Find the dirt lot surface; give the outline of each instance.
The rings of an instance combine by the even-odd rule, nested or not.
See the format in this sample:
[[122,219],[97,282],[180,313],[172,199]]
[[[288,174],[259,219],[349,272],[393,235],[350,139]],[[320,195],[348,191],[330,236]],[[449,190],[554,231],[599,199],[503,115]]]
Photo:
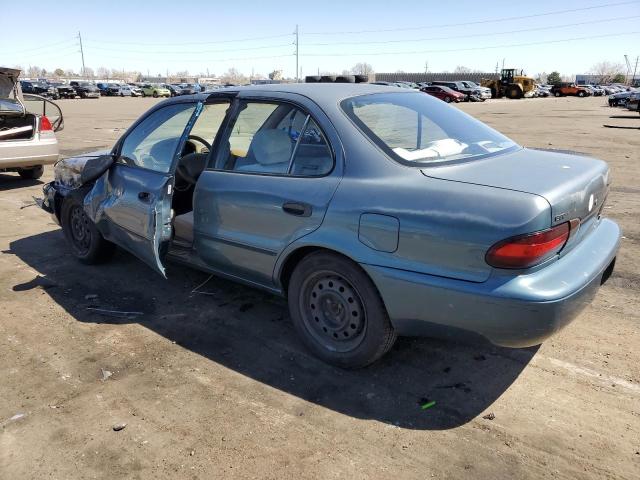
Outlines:
[[[622,225],[624,235],[615,273],[581,317],[540,347],[519,350],[469,346],[426,339],[401,339],[382,362],[354,373],[329,367],[309,355],[295,336],[282,299],[214,278],[200,288],[209,295],[192,293],[207,278],[207,274],[170,264],[166,281],[130,255],[120,252],[104,266],[83,266],[72,258],[57,224],[31,203],[41,194],[42,182],[20,180],[16,174],[0,174],[0,479],[85,479],[340,478],[571,479],[640,478],[640,135],[637,130],[603,128],[603,123],[640,127],[639,115],[606,107],[603,97],[494,101],[459,106],[526,146],[585,152],[609,161],[614,182],[605,213]],[[64,155],[109,146],[138,115],[156,102],[152,99],[106,98],[98,100],[62,100],[66,127],[59,137]],[[136,318],[112,318],[91,313],[88,307],[144,312]],[[417,403],[423,396],[438,402],[425,411]],[[123,430],[113,431],[117,423],[127,423]],[[53,178],[50,166],[42,180]]]

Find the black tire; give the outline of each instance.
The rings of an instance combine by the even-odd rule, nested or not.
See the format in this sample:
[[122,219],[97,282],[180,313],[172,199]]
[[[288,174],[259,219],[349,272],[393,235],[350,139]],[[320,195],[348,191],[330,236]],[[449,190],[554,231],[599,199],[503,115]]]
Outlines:
[[331,83],[335,82],[336,78],[336,76],[330,75],[323,75],[325,76],[321,76],[321,82],[326,83]]
[[152,98],[157,98],[158,96],[158,95],[157,91],[154,91],[152,95],[154,97]]
[[585,97],[585,92],[581,91],[579,91],[577,95],[579,97]]
[[491,88],[491,98],[498,98],[497,92],[495,88]]
[[355,75],[355,82],[358,83],[365,83],[369,82],[369,76],[365,74],[357,74],[359,75]]
[[146,97],[146,94],[143,90],[141,96],[144,97]]
[[321,80],[321,76],[306,76],[305,79],[305,83],[319,83]]
[[444,96],[444,100],[446,103],[450,103],[452,101],[450,97],[446,96],[445,98]]
[[554,91],[554,96],[557,97],[561,97],[562,95],[560,91],[556,91],[555,93]]
[[61,211],[61,226],[66,239],[71,248],[73,254],[82,262],[88,264],[94,264],[101,263],[109,259],[115,250],[115,245],[103,238],[93,222],[85,213],[81,200],[74,196],[70,196],[64,199]]
[[335,82],[338,83],[355,83],[355,76],[351,75],[343,75],[341,76],[337,76]]
[[24,169],[20,169],[18,172],[21,178],[26,179],[30,179],[34,180],[42,177],[45,168],[41,165],[32,168]]
[[294,270],[289,283],[288,294],[288,305],[293,324],[305,345],[317,356],[326,362],[339,367],[352,369],[364,367],[374,362],[385,354],[392,346],[396,338],[396,333],[392,326],[382,300],[374,284],[365,272],[355,263],[339,255],[327,252],[315,252],[303,258]]

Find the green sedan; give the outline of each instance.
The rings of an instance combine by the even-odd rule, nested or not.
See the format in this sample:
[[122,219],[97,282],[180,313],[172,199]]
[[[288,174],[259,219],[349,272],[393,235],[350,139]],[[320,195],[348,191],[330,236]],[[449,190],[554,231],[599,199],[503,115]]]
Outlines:
[[166,88],[156,84],[145,84],[140,87],[142,91],[142,97],[151,96],[156,98],[159,97],[171,97],[171,92]]

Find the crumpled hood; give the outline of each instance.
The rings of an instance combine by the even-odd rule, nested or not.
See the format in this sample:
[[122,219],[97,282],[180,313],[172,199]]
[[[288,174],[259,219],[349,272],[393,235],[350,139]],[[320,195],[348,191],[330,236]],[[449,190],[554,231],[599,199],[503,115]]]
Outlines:
[[77,156],[65,158],[56,163],[54,169],[55,183],[71,188],[76,188],[80,186],[84,183],[82,180],[82,173],[88,161],[102,157],[110,154],[110,150],[97,150],[99,151],[90,152]]

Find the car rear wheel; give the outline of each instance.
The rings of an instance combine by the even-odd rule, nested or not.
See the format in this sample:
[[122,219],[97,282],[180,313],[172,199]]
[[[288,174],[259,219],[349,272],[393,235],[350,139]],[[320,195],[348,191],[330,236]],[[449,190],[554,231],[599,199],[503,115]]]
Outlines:
[[18,172],[21,178],[26,179],[38,179],[43,176],[44,168],[41,164],[41,166],[37,166],[32,168],[24,169],[20,169]]
[[158,96],[158,95],[157,91],[154,91],[152,96],[155,98],[159,97]]
[[581,91],[579,91],[578,94],[579,97],[583,97],[585,96],[585,92]]
[[93,222],[86,214],[80,200],[73,197],[67,197],[63,204],[61,214],[61,224],[63,232],[71,248],[74,255],[83,263],[92,264],[100,263],[106,261],[113,253],[115,249],[115,245],[103,238]]
[[561,95],[562,94],[558,91],[557,91],[554,93],[555,97],[560,97]]
[[288,291],[288,301],[290,313],[294,326],[305,344],[314,354],[326,362],[344,368],[359,368],[373,363],[388,351],[396,340],[396,335],[388,317],[385,307],[374,284],[359,266],[346,258],[327,252],[316,252],[305,257],[296,267],[290,279]]

